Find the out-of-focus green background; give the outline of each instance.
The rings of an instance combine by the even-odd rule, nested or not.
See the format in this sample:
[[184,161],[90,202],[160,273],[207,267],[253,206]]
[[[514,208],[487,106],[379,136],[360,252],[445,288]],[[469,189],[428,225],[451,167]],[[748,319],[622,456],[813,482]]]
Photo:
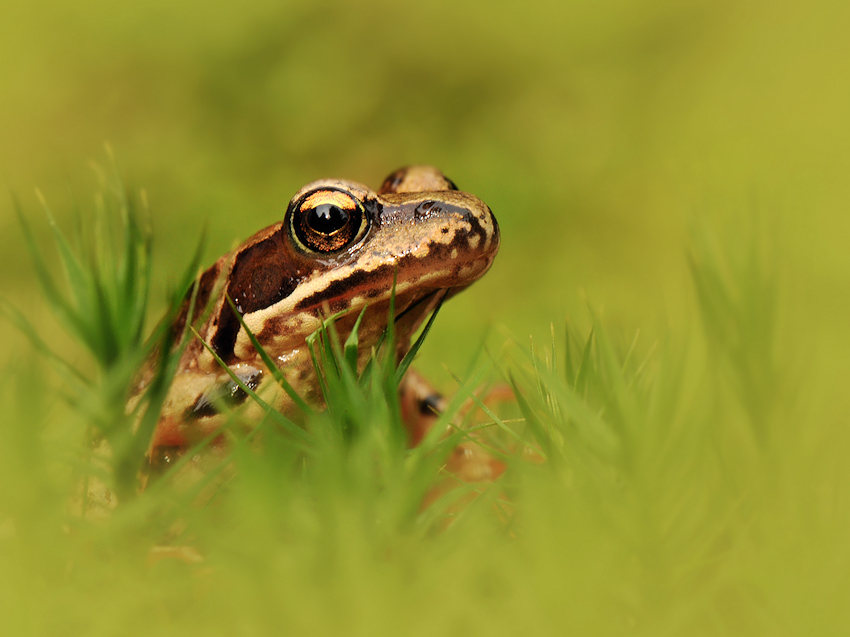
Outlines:
[[[538,479],[516,493],[520,536],[487,540],[475,525],[446,542],[389,543],[376,554],[349,527],[313,529],[310,514],[287,527],[262,521],[279,504],[262,471],[244,481],[269,509],[205,528],[211,567],[154,571],[137,563],[153,540],[142,536],[140,552],[114,550],[136,536],[136,518],[117,515],[98,541],[96,524],[68,523],[64,494],[44,507],[38,497],[43,467],[76,462],[61,439],[42,434],[43,403],[54,404],[54,386],[26,373],[33,348],[4,322],[0,334],[8,396],[19,393],[27,411],[0,404],[0,419],[11,413],[2,485],[33,519],[1,512],[0,599],[36,635],[60,625],[63,634],[103,634],[198,623],[228,633],[324,620],[330,634],[391,626],[394,608],[406,625],[447,634],[581,632],[586,616],[647,634],[777,634],[774,626],[826,635],[846,615],[849,429],[850,316],[850,4],[686,0],[436,3],[116,2],[101,0],[0,2],[0,178],[50,245],[33,188],[41,188],[61,224],[69,225],[75,204],[90,210],[97,185],[88,161],[109,164],[103,143],[110,143],[126,183],[147,189],[153,215],[157,304],[188,262],[203,227],[209,228],[205,264],[283,214],[291,194],[310,179],[337,175],[377,185],[388,172],[407,163],[433,163],[492,207],[502,227],[502,250],[488,276],[448,304],[416,363],[444,387],[452,383],[442,364],[461,374],[487,333],[497,353],[502,326],[522,342],[547,340],[551,322],[561,335],[565,316],[588,324],[589,304],[618,345],[641,329],[640,357],[657,341],[686,351],[682,386],[668,380],[680,372],[662,352],[658,385],[631,417],[644,428],[625,447],[638,450],[611,476],[598,510],[612,512],[613,523],[572,501],[583,480]],[[695,295],[688,268],[689,231],[730,260],[757,253],[779,281],[777,341],[757,333],[770,290],[749,290],[732,262],[714,328],[728,337],[704,340],[733,361],[728,388],[716,381],[729,369],[701,368]],[[0,195],[0,296],[21,308],[69,359],[81,359],[46,314],[9,197]],[[776,428],[772,446],[753,443],[735,404],[763,405],[763,426]],[[342,584],[324,582],[316,568],[338,557]],[[783,379],[772,384],[759,375],[765,368]],[[368,534],[382,526],[369,517]]]
[[[40,187],[60,218],[76,201],[85,209],[95,188],[88,160],[106,161],[102,143],[111,143],[126,181],[148,190],[155,224],[156,268],[163,286],[185,263],[203,226],[210,228],[206,262],[280,217],[291,194],[308,180],[337,175],[377,185],[389,170],[411,162],[433,163],[493,207],[503,230],[503,248],[490,274],[446,308],[422,365],[462,367],[489,326],[505,325],[517,338],[547,334],[550,322],[583,313],[584,298],[630,330],[686,321],[691,301],[685,256],[688,220],[703,219],[732,230],[758,219],[757,232],[775,232],[809,319],[809,338],[827,335],[845,347],[850,228],[848,178],[850,23],[846,4],[690,1],[341,3],[337,2],[148,2],[127,4],[91,0],[21,3],[5,1],[0,22],[0,178],[34,217],[38,212],[32,188]],[[0,288],[18,304],[37,310],[30,273],[9,197],[0,197]]]

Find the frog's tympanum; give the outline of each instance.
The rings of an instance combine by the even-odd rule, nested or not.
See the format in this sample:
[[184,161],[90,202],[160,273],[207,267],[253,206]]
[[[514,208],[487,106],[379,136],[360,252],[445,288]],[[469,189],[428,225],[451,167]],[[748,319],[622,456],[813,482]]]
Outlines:
[[[294,415],[295,407],[265,367],[225,296],[229,296],[246,324],[297,392],[309,401],[320,402],[317,380],[305,339],[331,314],[345,313],[335,324],[344,339],[363,308],[368,306],[359,328],[360,358],[365,359],[387,326],[389,302],[395,280],[396,333],[400,357],[407,351],[413,333],[439,302],[457,293],[487,272],[499,247],[499,227],[489,208],[475,196],[462,192],[437,169],[425,166],[403,168],[390,175],[377,192],[356,182],[330,179],[310,183],[294,195],[282,220],[258,232],[233,251],[219,258],[200,278],[193,307],[210,309],[210,314],[198,330],[200,336],[247,386],[255,390],[284,413]],[[247,397],[197,338],[184,351],[155,432],[149,456],[152,471],[161,470],[197,442],[220,430],[227,417],[219,410],[245,401]],[[421,438],[441,400],[422,379],[410,372],[400,388],[404,415],[413,445]],[[177,321],[179,329],[186,321],[189,299]]]

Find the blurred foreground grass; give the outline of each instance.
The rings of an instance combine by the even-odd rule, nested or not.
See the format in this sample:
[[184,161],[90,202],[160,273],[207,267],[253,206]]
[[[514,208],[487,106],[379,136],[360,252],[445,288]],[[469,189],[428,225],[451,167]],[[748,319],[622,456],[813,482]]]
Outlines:
[[[231,435],[233,469],[209,498],[161,480],[136,497],[125,487],[118,507],[109,516],[72,514],[79,479],[92,471],[117,488],[122,485],[121,426],[129,430],[117,384],[131,385],[133,370],[115,362],[147,349],[137,340],[116,341],[117,356],[104,357],[99,342],[88,344],[101,370],[83,389],[50,378],[32,361],[8,373],[0,462],[0,611],[11,634],[279,634],[560,634],[830,634],[847,624],[846,494],[848,432],[818,417],[817,385],[801,366],[800,340],[787,339],[783,281],[770,243],[755,239],[740,249],[719,248],[709,230],[694,230],[690,258],[702,329],[673,331],[651,343],[612,336],[603,318],[590,315],[590,331],[559,326],[547,345],[507,345],[495,361],[477,363],[459,395],[467,396],[493,368],[514,385],[522,420],[510,429],[493,424],[486,445],[506,451],[507,473],[460,510],[441,502],[421,510],[422,495],[438,482],[437,467],[451,447],[432,439],[427,449],[405,450],[390,368],[377,367],[362,393],[328,373],[330,410],[308,420],[304,436],[293,437],[271,417],[249,425],[250,435]],[[114,446],[113,469],[97,469],[83,435],[93,427]],[[128,287],[123,274],[106,284],[105,300]],[[100,325],[99,313],[83,303],[81,320]],[[347,370],[341,351],[333,364],[326,354],[322,368]],[[55,385],[69,407],[48,399]],[[120,258],[102,274],[124,273]],[[136,326],[139,305],[126,321]],[[259,432],[261,449],[249,442]]]
[[[101,157],[103,140],[113,143],[125,176],[150,192],[154,231],[152,305],[175,283],[203,225],[210,226],[207,262],[282,213],[291,194],[307,180],[335,174],[373,184],[403,163],[432,162],[492,207],[502,227],[503,249],[489,275],[445,307],[417,365],[450,388],[443,366],[465,370],[490,323],[503,327],[541,354],[553,323],[561,362],[564,315],[570,314],[574,344],[584,345],[593,326],[594,373],[582,379],[582,392],[538,365],[543,391],[521,346],[505,349],[498,334],[488,340],[500,367],[515,374],[562,462],[514,467],[505,490],[518,512],[509,533],[483,506],[447,533],[431,538],[386,530],[331,481],[323,493],[302,493],[280,475],[272,455],[239,459],[239,478],[218,508],[192,514],[204,564],[144,563],[152,539],[143,507],[99,526],[76,522],[65,514],[70,454],[81,438],[56,397],[56,382],[7,323],[0,330],[6,355],[0,473],[0,603],[14,633],[108,634],[141,632],[450,633],[837,634],[846,630],[848,485],[850,342],[849,120],[847,7],[840,3],[703,2],[699,1],[492,4],[454,3],[167,3],[156,0],[131,7],[89,1],[4,3],[0,42],[0,174],[32,214],[38,209],[29,188],[39,186],[66,228],[77,204],[85,209],[93,191],[83,157]],[[75,343],[61,341],[36,294],[10,201],[0,203],[0,287],[73,360],[82,361]],[[572,428],[562,416],[578,409],[587,426]],[[622,362],[637,330],[642,334],[627,362]]]

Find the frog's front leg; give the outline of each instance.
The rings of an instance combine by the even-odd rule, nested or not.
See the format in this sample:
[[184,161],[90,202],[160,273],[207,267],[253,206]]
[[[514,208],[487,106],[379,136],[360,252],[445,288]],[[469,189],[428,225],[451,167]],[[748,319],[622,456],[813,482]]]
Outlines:
[[411,448],[417,446],[431,429],[447,406],[446,400],[423,376],[413,369],[409,369],[399,385],[399,399],[402,418],[407,429]]
[[[411,369],[406,374],[399,387],[399,394],[402,416],[408,431],[411,446],[417,446],[436,423],[447,405],[447,401],[421,374]],[[446,470],[463,482],[490,482],[498,478],[505,471],[505,465],[491,455],[473,438],[457,445],[447,460]],[[447,427],[445,434],[451,433]]]

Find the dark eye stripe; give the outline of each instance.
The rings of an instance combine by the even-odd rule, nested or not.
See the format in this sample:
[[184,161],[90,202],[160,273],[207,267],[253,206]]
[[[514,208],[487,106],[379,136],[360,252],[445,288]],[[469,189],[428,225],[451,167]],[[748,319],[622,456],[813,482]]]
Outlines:
[[[298,265],[288,256],[284,243],[283,232],[278,232],[238,253],[234,260],[229,276],[226,292],[242,314],[248,313],[268,307],[288,296],[298,287]],[[240,326],[237,316],[226,302],[221,305],[216,330],[210,342],[218,355],[227,362],[232,362],[234,348]]]

